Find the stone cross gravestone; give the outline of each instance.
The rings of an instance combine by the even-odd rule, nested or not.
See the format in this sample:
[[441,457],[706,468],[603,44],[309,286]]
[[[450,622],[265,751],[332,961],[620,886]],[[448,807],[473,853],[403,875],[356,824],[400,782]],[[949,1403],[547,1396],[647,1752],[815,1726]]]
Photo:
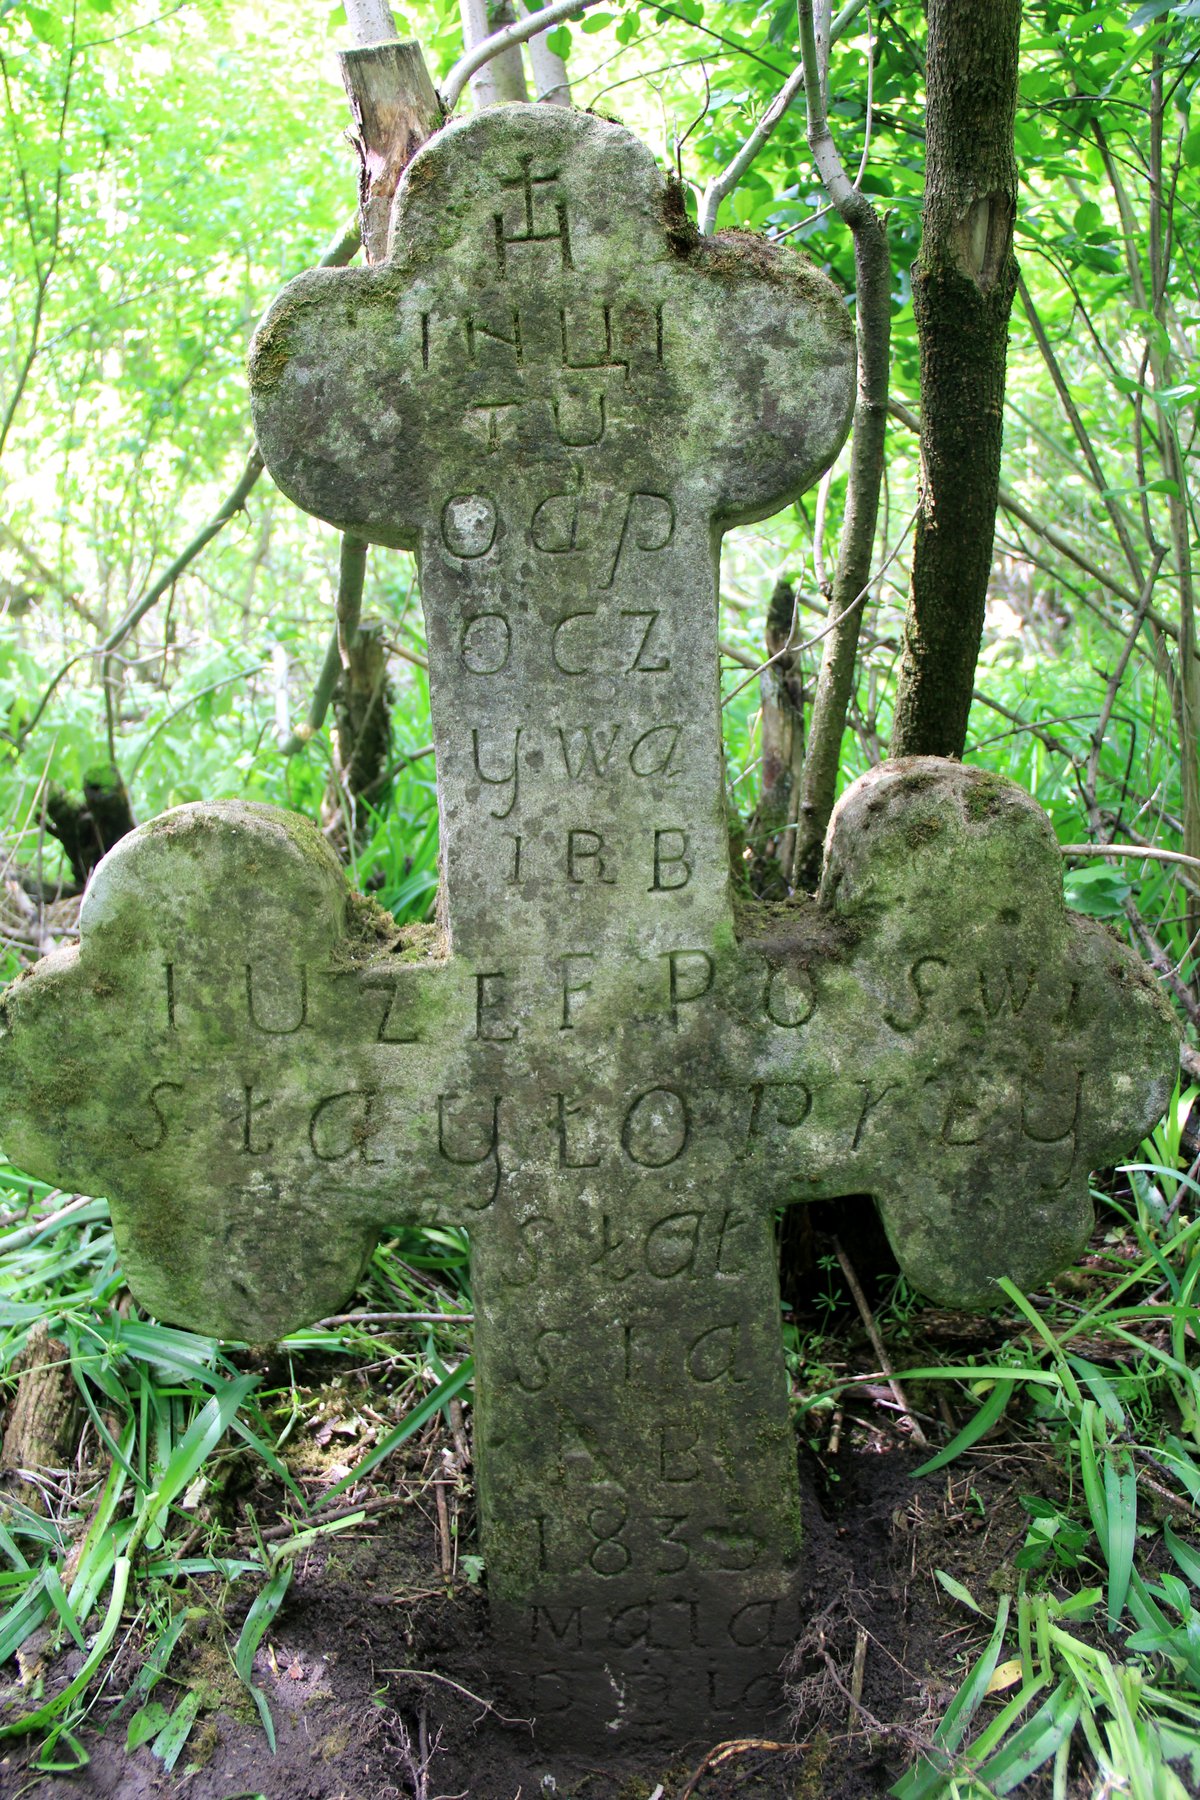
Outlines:
[[489,1593],[502,1668],[546,1739],[580,1746],[651,1733],[727,1737],[763,1721],[779,1698],[779,1665],[796,1633],[800,1518],[778,1317],[772,1218],[780,1202],[872,1193],[909,1279],[943,1302],[987,1305],[1001,1273],[1031,1286],[1075,1256],[1090,1225],[1088,1169],[1129,1147],[1160,1113],[1171,1083],[1175,1028],[1139,962],[1098,925],[1065,914],[1054,834],[1033,800],[997,777],[925,758],[883,767],[854,784],[834,815],[820,899],[739,914],[731,885],[719,724],[715,592],[721,528],[781,507],[837,453],[851,401],[853,349],[840,300],[803,262],[749,238],[689,236],[647,152],[620,128],[567,110],[509,107],[446,129],[414,159],[396,204],[391,261],[375,270],[312,273],[283,292],[252,353],[256,423],[271,472],[300,505],[373,541],[417,548],[426,617],[445,868],[441,927],[404,933],[354,895],[316,829],[289,813],[233,802],[179,808],[128,837],[97,870],[83,905],[80,946],[52,955],[4,998],[0,1082],[7,1153],[47,1180],[109,1195],[125,1269],[143,1305],[192,1328],[261,1342],[338,1308],[379,1237],[401,1223],[469,1226],[476,1311],[476,1462]]

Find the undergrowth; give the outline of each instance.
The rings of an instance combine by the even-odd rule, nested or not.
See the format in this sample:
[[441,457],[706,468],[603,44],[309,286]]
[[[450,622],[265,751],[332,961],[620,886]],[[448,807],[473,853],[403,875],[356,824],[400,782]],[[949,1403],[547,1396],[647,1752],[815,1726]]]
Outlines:
[[[395,1453],[425,1431],[461,1438],[471,1375],[468,1243],[458,1231],[409,1232],[378,1247],[353,1308],[268,1350],[219,1342],[143,1318],[123,1287],[105,1203],[52,1192],[8,1169],[0,1244],[0,1372],[66,1361],[77,1420],[62,1467],[17,1472],[27,1491],[3,1501],[0,1648],[8,1681],[3,1739],[29,1740],[34,1771],[77,1770],[86,1763],[88,1732],[119,1733],[130,1750],[146,1743],[165,1770],[187,1771],[209,1713],[253,1706],[271,1742],[273,1718],[253,1665],[286,1599],[298,1558],[400,1501],[414,1478]],[[1200,1259],[1200,1189],[1181,1146],[1196,1090],[1189,1090],[1099,1201],[1103,1226],[1082,1269],[1036,1300],[1005,1284],[1005,1304],[986,1325],[986,1351],[904,1367],[906,1343],[923,1344],[923,1306],[899,1283],[876,1317],[907,1393],[928,1413],[939,1392],[967,1422],[917,1472],[930,1476],[989,1447],[1042,1440],[1061,1473],[1054,1495],[1024,1494],[1025,1542],[980,1585],[939,1571],[944,1593],[976,1629],[977,1645],[932,1736],[901,1741],[909,1768],[892,1790],[899,1800],[974,1800],[1016,1792],[1040,1770],[1053,1796],[1127,1794],[1138,1800],[1182,1800],[1200,1784],[1200,1553],[1193,1510],[1200,1499],[1200,1388],[1194,1356]],[[787,1327],[798,1426],[815,1441],[872,1376],[845,1375],[835,1295],[824,1327],[801,1337]],[[479,1558],[459,1555],[454,1527],[444,1584],[479,1580]],[[201,1637],[216,1648],[216,1662],[191,1659],[180,1676],[180,1651]]]

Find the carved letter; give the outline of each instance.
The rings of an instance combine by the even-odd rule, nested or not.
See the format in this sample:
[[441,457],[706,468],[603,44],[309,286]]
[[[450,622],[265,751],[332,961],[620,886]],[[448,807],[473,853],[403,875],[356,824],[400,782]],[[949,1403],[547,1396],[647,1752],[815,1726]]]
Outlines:
[[482,1210],[495,1200],[502,1178],[502,1168],[498,1144],[498,1131],[500,1095],[492,1098],[492,1114],[489,1141],[481,1152],[470,1151],[465,1154],[448,1148],[446,1128],[447,1124],[446,1107],[448,1102],[459,1100],[462,1096],[454,1092],[437,1095],[438,1122],[438,1151],[444,1160],[457,1167],[476,1167],[494,1159],[495,1167],[494,1180],[488,1197],[475,1205],[473,1210]]
[[672,1483],[688,1483],[697,1479],[701,1472],[700,1461],[693,1453],[700,1440],[698,1434],[687,1426],[665,1423],[660,1426],[660,1480]]
[[594,960],[594,953],[586,952],[565,953],[560,959],[562,974],[562,1010],[560,1030],[574,1030],[574,1022],[572,1002],[573,997],[587,992],[592,985],[590,972],[580,980],[572,980],[571,963],[578,962],[588,965]]
[[359,1163],[379,1165],[386,1159],[367,1155],[368,1146],[379,1129],[373,1118],[373,1105],[377,1091],[370,1089],[350,1089],[321,1098],[310,1115],[308,1134],[311,1149],[318,1160],[329,1163],[343,1160],[357,1153]]
[[505,616],[498,612],[478,613],[464,623],[460,644],[461,659],[467,670],[475,674],[488,675],[500,672],[507,664],[511,656],[512,638],[511,629]]
[[515,1267],[508,1268],[505,1273],[505,1280],[509,1286],[520,1288],[530,1285],[539,1276],[540,1258],[535,1232],[536,1228],[551,1224],[550,1220],[544,1215],[537,1214],[520,1222],[517,1227],[516,1255],[514,1259]]
[[147,1097],[146,1103],[154,1115],[156,1123],[156,1135],[149,1141],[144,1141],[131,1131],[125,1133],[137,1149],[147,1152],[159,1149],[166,1140],[168,1129],[167,1120],[157,1102],[158,1095],[170,1091],[182,1094],[185,1090],[183,1084],[171,1081],[160,1081],[152,1086]]
[[559,1328],[542,1328],[537,1331],[534,1341],[533,1353],[537,1366],[536,1377],[528,1380],[523,1372],[517,1371],[516,1378],[518,1385],[527,1393],[539,1393],[551,1382],[554,1371],[553,1365],[548,1359],[543,1347],[547,1339],[555,1337],[569,1337],[569,1332]]
[[605,844],[601,835],[585,828],[567,830],[567,875],[570,882],[580,884],[586,879],[579,866],[591,859],[595,861],[595,876],[598,881],[608,884],[615,883],[616,878],[607,873],[604,858]]
[[981,1005],[987,1017],[994,1019],[1004,1008],[1006,998],[1012,1015],[1017,1016],[1022,1012],[1033,990],[1037,977],[1037,969],[1029,968],[1019,972],[1013,966],[1007,965],[999,976],[993,977],[986,968],[979,971]]
[[[547,555],[562,555],[574,552],[579,548],[577,540],[580,508],[578,484],[575,488],[557,491],[545,497],[533,511],[530,524],[530,539],[535,550]],[[556,506],[556,502],[567,502],[566,506]]]
[[656,1279],[667,1280],[685,1272],[695,1273],[695,1263],[703,1214],[696,1210],[686,1210],[668,1216],[655,1223],[648,1232],[644,1248],[645,1265],[648,1273]]
[[[626,1247],[627,1239],[623,1237],[613,1239],[610,1215],[603,1213],[601,1225],[601,1244],[596,1254],[588,1258],[588,1267],[598,1267],[609,1263],[618,1251]],[[620,1259],[605,1270],[606,1276],[617,1282],[625,1281],[634,1272],[630,1257]]]
[[490,816],[498,821],[507,818],[515,806],[519,790],[519,770],[518,751],[522,728],[517,726],[514,731],[511,759],[507,772],[496,774],[489,774],[483,770],[480,752],[480,731],[476,728],[472,729],[473,762],[476,774],[486,786],[511,787],[507,805],[500,811],[491,808]]
[[806,969],[794,970],[785,966],[772,968],[768,975],[764,999],[765,1010],[768,1018],[775,1025],[791,1029],[805,1024],[815,1011],[815,994],[811,976]]
[[628,665],[626,672],[659,673],[669,671],[670,659],[662,656],[651,657],[649,649],[650,640],[661,613],[657,610],[634,610],[622,609],[621,617],[647,621],[640,637],[639,647],[633,661]]
[[[686,856],[689,841],[687,832],[674,828],[655,829],[654,837],[653,878],[650,891],[670,891],[683,888],[688,884],[692,870]],[[671,880],[666,878],[670,870],[682,871],[681,878]]]
[[577,1106],[567,1104],[565,1095],[560,1092],[552,1096],[556,1102],[556,1126],[559,1142],[559,1167],[572,1168],[590,1168],[598,1166],[601,1157],[589,1157],[577,1158],[571,1155],[568,1137],[568,1116],[577,1114],[581,1109]]
[[915,1029],[926,1017],[928,1001],[932,998],[940,984],[937,979],[931,976],[926,981],[925,970],[944,970],[948,965],[942,957],[926,956],[915,961],[907,971],[907,980],[915,996],[915,1006],[910,1017],[905,1021],[885,1009],[883,1016],[885,1023],[898,1032],[907,1033]]
[[709,1384],[727,1375],[735,1385],[745,1381],[746,1377],[734,1374],[739,1340],[739,1323],[733,1323],[711,1327],[693,1340],[686,1353],[685,1368],[689,1376],[698,1383]]
[[597,414],[596,421],[590,435],[569,435],[564,431],[561,414],[561,402],[557,399],[551,401],[556,433],[561,443],[569,447],[590,447],[600,442],[604,437],[606,426],[606,401],[602,393],[591,397],[595,402]]
[[408,1044],[418,1042],[418,1034],[401,1029],[398,1020],[393,1020],[393,1012],[400,994],[400,983],[395,975],[372,976],[366,979],[364,986],[368,992],[384,992],[387,997],[378,1028],[375,1042],[389,1044]]
[[[738,1161],[749,1155],[753,1144],[771,1128],[789,1130],[798,1128],[807,1118],[812,1106],[812,1094],[804,1084],[797,1081],[759,1081],[751,1084],[752,1101],[746,1137]],[[767,1094],[771,1095],[773,1117],[768,1121],[764,1119],[764,1101]],[[793,1099],[793,1108],[790,1114],[784,1112],[784,1102],[790,1095]]]
[[245,979],[248,1015],[252,1024],[259,1030],[269,1035],[291,1035],[299,1031],[307,1022],[307,975],[305,966],[300,965],[299,980],[298,1015],[294,1023],[283,1025],[269,1025],[257,1017],[255,1005],[253,967],[249,964],[245,964]]
[[543,1627],[553,1642],[560,1645],[566,1642],[573,1642],[576,1647],[582,1647],[582,1608],[578,1606],[564,1611],[561,1623],[556,1619],[553,1611],[547,1606],[536,1606],[532,1608],[531,1630],[531,1642],[537,1642]]
[[678,1010],[681,1005],[696,1002],[711,991],[715,975],[714,959],[704,950],[677,950],[665,953],[669,966],[669,1007],[672,1024],[678,1024]]
[[273,1141],[269,1140],[265,1145],[254,1145],[253,1140],[253,1116],[271,1103],[266,1099],[254,1101],[253,1096],[254,1090],[252,1085],[245,1085],[242,1127],[242,1153],[253,1155],[265,1155],[273,1148]]
[[559,725],[558,729],[565,771],[572,780],[578,780],[583,776],[589,764],[597,777],[606,774],[620,729],[620,725],[607,726],[585,726],[569,732]]
[[[495,344],[505,346],[512,352],[511,365],[518,367],[524,362],[520,314],[516,309],[511,309],[511,334],[507,334],[471,315],[466,316],[464,322],[468,359],[471,365],[478,366],[480,346],[477,339],[481,336]],[[490,366],[509,367],[510,361],[501,352],[491,355]],[[518,401],[501,404],[523,404]]]
[[594,666],[586,662],[564,661],[561,636],[565,629],[577,620],[595,618],[597,612],[593,609],[573,612],[566,615],[554,626],[551,648],[554,665],[561,673],[578,676],[595,672]]
[[443,543],[451,554],[463,560],[474,560],[487,554],[494,544],[498,527],[498,518],[495,505],[488,497],[481,495],[457,495],[448,499],[442,508],[441,523]]
[[654,1087],[636,1096],[629,1106],[622,1125],[621,1140],[623,1148],[631,1160],[643,1167],[658,1168],[670,1165],[684,1153],[690,1137],[690,1115],[683,1093],[667,1087]]
[[900,1083],[886,1083],[877,1095],[873,1095],[870,1083],[860,1082],[863,1092],[863,1103],[853,1138],[851,1149],[858,1150],[870,1116],[873,1112],[891,1092],[900,1090]]
[[495,1042],[510,1042],[518,1036],[519,1028],[516,1024],[506,1031],[499,1029],[497,1021],[488,1016],[504,1004],[503,995],[489,993],[488,984],[497,983],[504,985],[506,978],[502,971],[476,973],[476,1039]]
[[629,767],[634,775],[641,778],[656,775],[678,773],[670,768],[682,729],[681,724],[665,724],[650,728],[637,739],[629,754]]
[[657,552],[667,547],[673,539],[676,518],[674,504],[668,496],[652,492],[639,491],[631,494],[625,507],[613,561],[607,580],[600,584],[603,589],[612,588],[623,551],[628,539],[638,551]]

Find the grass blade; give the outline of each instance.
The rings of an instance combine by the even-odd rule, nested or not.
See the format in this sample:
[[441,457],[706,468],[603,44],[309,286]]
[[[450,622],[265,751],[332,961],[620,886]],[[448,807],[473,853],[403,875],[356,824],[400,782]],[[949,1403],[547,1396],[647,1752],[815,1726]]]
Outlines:
[[200,1706],[200,1694],[193,1689],[183,1695],[172,1714],[151,1745],[152,1754],[160,1760],[168,1773],[173,1771],[190,1733]]
[[1107,1599],[1109,1631],[1114,1631],[1124,1610],[1132,1572],[1136,1534],[1137,1504],[1136,1476],[1128,1450],[1110,1448],[1105,1457],[1104,1482],[1108,1532],[1107,1562],[1108,1566]]
[[1001,1653],[1010,1609],[1010,1599],[1005,1595],[1000,1602],[992,1635],[983,1653],[968,1678],[959,1689],[935,1734],[938,1751],[931,1756],[925,1756],[888,1791],[895,1800],[932,1800],[944,1783],[950,1764],[948,1754],[956,1750],[984,1698]]
[[1005,1797],[1058,1753],[1061,1746],[1070,1740],[1082,1709],[1083,1697],[1072,1683],[1064,1681],[1029,1720],[1010,1737],[1007,1743],[981,1766],[978,1772],[979,1780],[988,1784],[994,1794]]
[[924,1476],[941,1469],[985,1435],[999,1420],[1011,1396],[1017,1377],[1011,1377],[1008,1381],[998,1382],[973,1418],[944,1448],[913,1471],[913,1478]]
[[384,1437],[353,1471],[328,1490],[317,1503],[322,1506],[337,1498],[384,1460],[403,1442],[467,1387],[473,1377],[474,1365],[472,1357],[466,1357],[456,1370],[434,1388],[406,1417],[401,1423]]
[[1164,1525],[1164,1539],[1174,1559],[1186,1578],[1198,1589],[1200,1589],[1200,1553],[1180,1539],[1167,1521]]
[[281,1564],[256,1598],[248,1613],[240,1634],[234,1657],[235,1669],[254,1702],[259,1714],[270,1749],[274,1754],[276,1745],[273,1722],[266,1696],[252,1681],[253,1661],[264,1634],[279,1611],[293,1576],[295,1563],[289,1558]]
[[64,1591],[56,1567],[51,1564],[46,1566],[43,1577],[45,1589],[55,1611],[77,1646],[86,1653],[86,1641],[79,1623]]
[[170,1506],[188,1488],[202,1464],[228,1430],[238,1409],[261,1378],[252,1373],[227,1383],[210,1397],[175,1447],[156,1491],[150,1495],[139,1522],[139,1542],[161,1512]]
[[53,1699],[34,1711],[0,1726],[0,1739],[25,1735],[51,1722],[88,1685],[117,1634],[128,1589],[131,1567],[129,1557],[120,1557],[115,1561],[112,1588],[106,1616],[89,1655],[76,1675],[64,1690]]

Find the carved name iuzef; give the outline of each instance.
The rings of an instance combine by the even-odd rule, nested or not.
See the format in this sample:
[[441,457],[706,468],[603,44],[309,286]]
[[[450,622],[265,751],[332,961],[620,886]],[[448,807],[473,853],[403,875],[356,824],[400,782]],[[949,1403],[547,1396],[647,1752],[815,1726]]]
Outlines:
[[[572,1030],[588,1019],[588,996],[603,989],[636,991],[653,1014],[677,1027],[693,1008],[725,1010],[733,1000],[718,977],[717,959],[706,949],[685,946],[626,961],[581,948],[547,957],[544,962],[478,972],[439,997],[452,1036],[504,1044],[547,1029]],[[892,982],[893,998],[880,999],[881,983],[873,971],[861,988],[861,1011],[903,1038],[922,1027],[1037,1018],[1040,1027],[1065,1036],[1073,1026],[1080,999],[1079,984],[1032,965],[956,966],[945,956],[925,955],[901,966]],[[240,1018],[248,1037],[285,1037],[320,1026],[331,1003],[342,1018],[347,988],[354,991],[353,1016],[363,1018],[361,1042],[404,1046],[421,1041],[414,1019],[426,984],[442,970],[351,968],[245,964],[234,979],[235,1004],[225,1016]],[[750,1018],[789,1032],[808,1024],[820,1010],[819,989],[805,963],[763,961],[751,986]],[[173,961],[162,964],[162,1019],[172,1035],[195,1023],[202,992]],[[684,885],[689,833],[676,827],[655,828],[652,859],[665,885]],[[596,878],[589,865],[604,858],[604,837],[586,827],[567,827],[563,858],[574,879]]]

